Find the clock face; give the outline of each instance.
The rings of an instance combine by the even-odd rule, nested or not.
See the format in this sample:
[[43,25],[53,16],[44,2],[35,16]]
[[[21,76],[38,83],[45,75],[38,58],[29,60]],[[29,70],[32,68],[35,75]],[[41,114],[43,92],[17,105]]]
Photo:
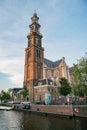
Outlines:
[[34,26],[32,26],[31,29],[32,32],[34,30]]

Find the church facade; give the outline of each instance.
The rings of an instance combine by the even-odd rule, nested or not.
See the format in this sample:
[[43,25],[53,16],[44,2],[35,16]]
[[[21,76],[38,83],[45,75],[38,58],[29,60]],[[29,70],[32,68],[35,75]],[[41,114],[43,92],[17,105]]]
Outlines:
[[45,58],[44,57],[44,48],[42,46],[42,37],[43,37],[41,33],[40,32],[40,27],[41,27],[38,21],[39,21],[39,18],[35,12],[31,18],[32,23],[29,25],[30,31],[29,35],[27,36],[28,40],[28,45],[26,49],[25,50],[25,57],[24,74],[24,85],[26,85],[29,91],[29,97],[31,102],[42,101],[43,103],[45,96],[45,94],[48,93],[51,95],[51,102],[54,102],[58,100],[58,94],[59,78],[64,77],[70,82],[70,77],[69,68],[66,63],[65,60],[65,59],[63,56],[61,59],[54,62]]

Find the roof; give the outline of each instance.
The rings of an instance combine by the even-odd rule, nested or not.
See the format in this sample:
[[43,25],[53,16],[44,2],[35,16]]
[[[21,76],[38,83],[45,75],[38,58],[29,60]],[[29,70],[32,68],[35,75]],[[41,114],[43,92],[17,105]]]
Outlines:
[[37,81],[35,85],[35,86],[48,85],[52,85],[57,86],[56,82],[55,84],[53,80],[49,79],[41,79]]
[[51,68],[58,67],[62,60],[63,59],[58,60],[54,62],[45,58],[44,57],[44,62],[47,66]]
[[13,93],[16,93],[23,89],[24,88],[13,88]]

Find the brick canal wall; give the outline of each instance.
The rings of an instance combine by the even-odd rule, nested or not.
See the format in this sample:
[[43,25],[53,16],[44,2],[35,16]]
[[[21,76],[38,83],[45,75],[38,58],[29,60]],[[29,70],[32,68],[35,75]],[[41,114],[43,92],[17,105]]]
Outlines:
[[75,116],[82,117],[87,117],[87,105],[74,105],[73,108],[73,113]]
[[44,113],[58,114],[65,115],[71,115],[72,117],[73,113],[73,109],[72,106],[64,105],[65,106],[61,105],[63,106],[57,105],[31,105],[30,110],[32,111],[36,111]]
[[[58,114],[62,116],[62,115],[69,116],[73,116],[73,110],[72,105],[67,106],[69,105],[32,105],[34,104],[30,105],[30,108],[25,109],[33,112],[39,112],[49,114]],[[17,110],[23,110],[23,108],[26,108],[21,104],[13,104],[14,109]]]
[[[87,105],[35,105],[31,104],[30,106],[31,107],[24,110],[26,110],[36,112],[46,113],[50,114],[54,114],[63,116],[63,115],[67,116],[71,116],[75,115],[73,116],[83,117],[87,117]],[[12,106],[17,110],[23,110],[24,106],[21,104],[14,104],[8,105],[7,103],[7,106]]]

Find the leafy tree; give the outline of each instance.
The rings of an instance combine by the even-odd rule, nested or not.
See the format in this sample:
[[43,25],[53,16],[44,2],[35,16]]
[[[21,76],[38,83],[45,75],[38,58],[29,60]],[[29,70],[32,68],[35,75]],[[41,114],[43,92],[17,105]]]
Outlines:
[[78,65],[79,64],[73,64],[73,75],[74,79],[73,88],[73,92],[75,96],[81,95],[81,89],[82,91],[81,86],[81,80],[82,80],[80,71]]
[[2,90],[1,93],[1,97],[0,95],[1,100],[9,100],[10,98],[10,94],[9,93]]
[[86,55],[79,60],[79,66],[78,64],[80,72],[82,76],[82,81],[86,86],[87,84],[87,53],[84,54]]
[[29,90],[28,92],[27,86],[24,86],[22,91],[21,92],[21,93],[25,99],[29,94]]
[[86,52],[85,56],[78,60],[78,63],[73,65],[73,75],[74,79],[73,88],[74,95],[82,96],[87,95],[87,54]]
[[68,82],[65,78],[60,78],[60,82],[59,80],[60,84],[59,93],[64,96],[65,96],[71,93],[71,88]]
[[9,94],[11,94],[13,90],[12,88],[9,88],[8,91]]

